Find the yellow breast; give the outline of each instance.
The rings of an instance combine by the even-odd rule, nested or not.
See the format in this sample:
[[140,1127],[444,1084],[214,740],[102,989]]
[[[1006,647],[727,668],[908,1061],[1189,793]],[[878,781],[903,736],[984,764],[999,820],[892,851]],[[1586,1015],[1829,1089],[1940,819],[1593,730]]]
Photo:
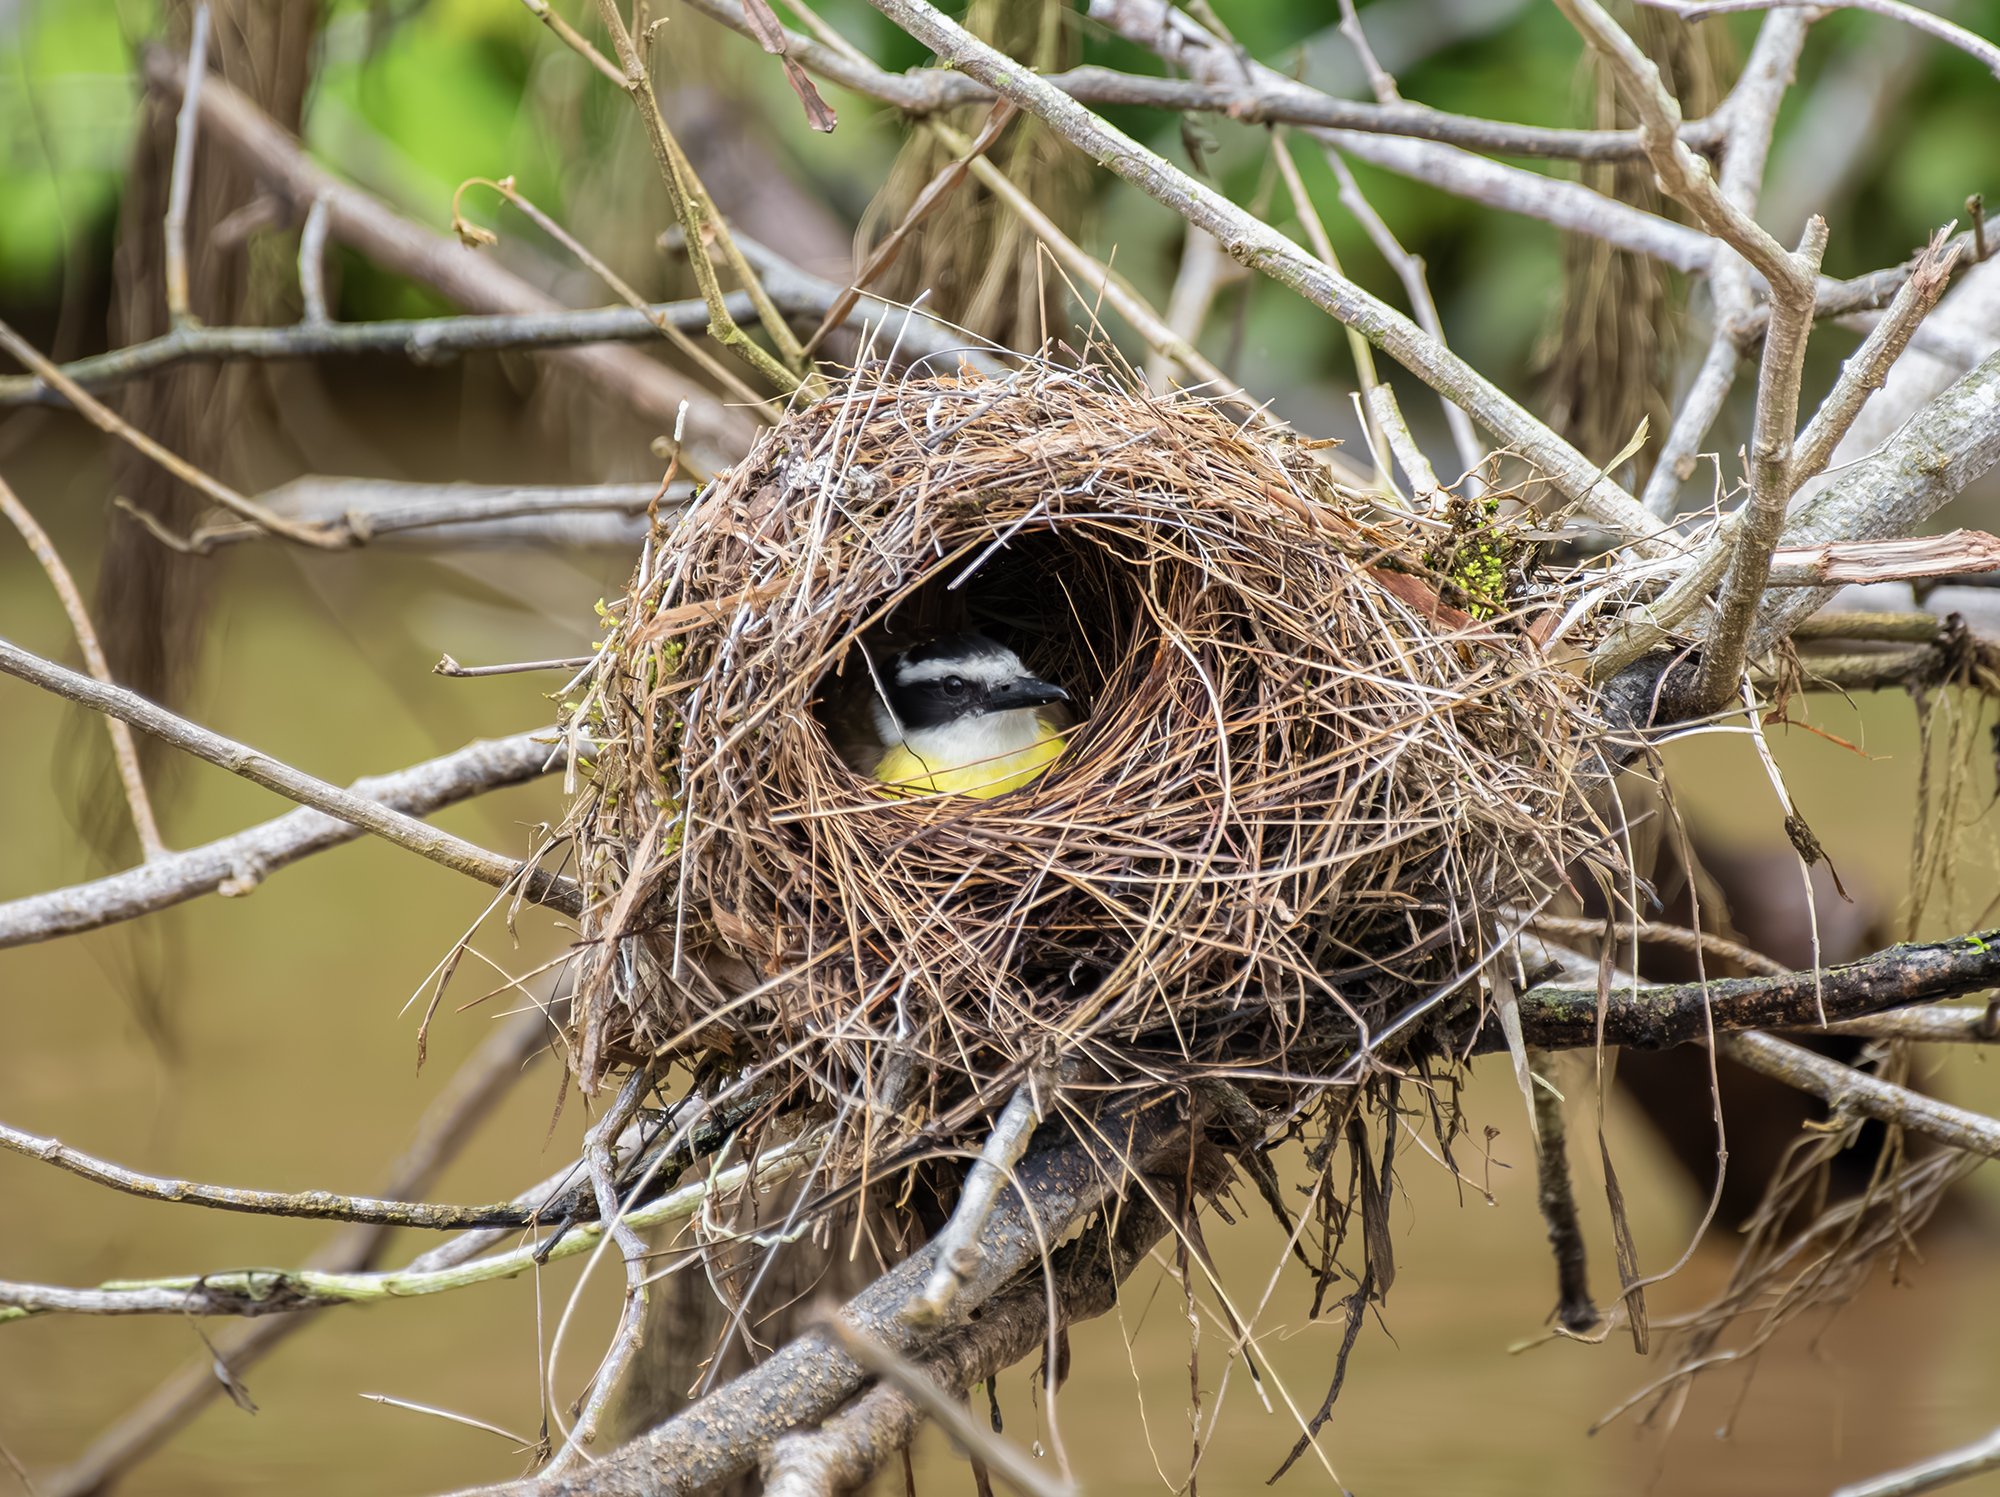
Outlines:
[[903,743],[891,748],[876,767],[875,778],[882,783],[883,794],[900,797],[936,794],[959,794],[988,799],[1023,787],[1037,779],[1061,754],[1066,742],[1060,733],[1050,729],[1048,735],[1025,749],[956,767],[928,765]]

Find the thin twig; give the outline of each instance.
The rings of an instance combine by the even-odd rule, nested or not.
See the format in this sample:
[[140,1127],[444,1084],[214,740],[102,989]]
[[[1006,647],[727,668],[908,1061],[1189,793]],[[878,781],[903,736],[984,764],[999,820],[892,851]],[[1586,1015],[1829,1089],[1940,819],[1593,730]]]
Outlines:
[[525,898],[571,915],[580,914],[584,896],[573,880],[548,874],[433,827],[378,802],[349,792],[191,722],[134,693],[69,670],[0,639],[0,670],[72,701],[119,718],[187,752],[293,800],[370,831],[396,845],[489,885],[504,888],[520,883]]
[[1355,51],[1365,71],[1378,104],[1387,106],[1402,101],[1395,79],[1380,63],[1369,44],[1352,0],[1339,0],[1340,20],[1338,29]]
[[[271,1317],[216,1336],[210,1352],[176,1371],[93,1442],[75,1462],[48,1478],[44,1497],[83,1497],[100,1492],[171,1438],[227,1387],[215,1371],[219,1364],[234,1379],[288,1338],[316,1322],[315,1315]],[[407,1148],[384,1176],[384,1194],[396,1198],[424,1193],[547,1046],[548,1024],[541,1012],[529,1012],[499,1023],[448,1080],[424,1113]],[[387,1227],[369,1225],[346,1228],[307,1261],[309,1267],[333,1271],[360,1271],[369,1267],[391,1235]]]
[[325,251],[330,215],[328,195],[323,192],[315,196],[307,212],[300,240],[298,269],[304,323],[310,327],[330,322],[325,283]]
[[[63,374],[85,389],[104,390],[186,362],[270,361],[373,354],[397,355],[420,365],[443,362],[459,354],[530,349],[564,349],[599,342],[646,342],[658,337],[662,319],[685,331],[702,329],[708,317],[707,304],[698,300],[646,304],[643,309],[616,307],[321,324],[301,323],[286,327],[188,327],[151,340],[57,366]],[[849,313],[849,325],[908,317],[902,351],[913,356],[966,350],[976,361],[984,358],[964,333],[924,312],[866,297]],[[819,319],[842,288],[797,269],[767,262],[761,270],[772,295],[788,317]],[[47,383],[31,375],[0,375],[0,406],[67,403]],[[725,299],[734,312],[747,317],[752,310],[747,293],[733,291]]]
[[512,177],[495,180],[476,176],[461,184],[454,196],[454,220],[458,218],[458,201],[469,187],[477,185],[493,189],[582,264],[628,306],[646,315],[674,347],[695,362],[710,378],[771,421],[777,419],[777,410],[698,341],[687,336],[670,316],[654,311],[641,295],[613,269],[558,222],[518,191]]
[[[1678,507],[1679,486],[1693,475],[1699,449],[1719,415],[1737,375],[1745,344],[1740,328],[1755,304],[1748,263],[1736,255],[1719,255],[1710,273],[1708,286],[1714,324],[1710,345],[1669,429],[1642,498],[1648,510],[1660,519],[1670,519]],[[1802,12],[1782,12],[1767,19],[1721,114],[1727,125],[1718,187],[1722,196],[1747,216],[1756,213],[1778,113],[1792,80],[1812,16]]]
[[1990,1002],[1982,1007],[1917,1007],[1846,1020],[1832,1021],[1824,1027],[1799,1032],[1843,1034],[1873,1039],[1934,1043],[2000,1044],[2000,1005]]
[[1136,142],[920,0],[870,0],[875,7],[938,54],[1009,97],[1071,143],[1183,217],[1214,234],[1233,257],[1287,285],[1392,356],[1434,388],[1454,399],[1525,459],[1578,508],[1651,555],[1659,546],[1649,539],[1659,527],[1621,487],[1479,373],[1396,310],[1332,271],[1301,247]]
[[1873,393],[1882,387],[1891,368],[1947,287],[1958,252],[1948,245],[1949,228],[1940,230],[1920,256],[1884,316],[1844,364],[1839,378],[1797,440],[1792,481],[1793,490],[1825,469],[1839,443]]
[[1736,694],[1743,671],[1749,633],[1765,591],[1773,551],[1778,545],[1798,476],[1793,459],[1800,389],[1813,312],[1812,276],[1816,273],[1827,239],[1826,221],[1816,215],[1809,219],[1797,255],[1801,283],[1773,287],[1774,310],[1761,361],[1750,448],[1751,494],[1736,519],[1733,553],[1718,595],[1715,620],[1702,653],[1695,688],[1695,712],[1715,711]]
[[[1391,496],[1395,495],[1393,475],[1379,422],[1375,415],[1375,393],[1381,386],[1371,346],[1355,327],[1342,328],[1368,420],[1364,421],[1364,432],[1382,489]],[[1272,156],[1312,250],[1336,276],[1344,273],[1330,238],[1306,188],[1283,131],[1273,131],[1271,141]]]
[[319,527],[303,526],[279,518],[146,435],[86,392],[4,322],[0,320],[0,346],[62,396],[81,415],[100,430],[130,446],[181,481],[219,505],[285,539],[317,549],[342,549],[347,541]]
[[[114,1282],[86,1290],[0,1281],[0,1324],[47,1312],[104,1315],[237,1315],[251,1317],[347,1304],[375,1304],[442,1293],[507,1278],[591,1250],[605,1230],[603,1222],[577,1222],[563,1231],[488,1258],[432,1272],[393,1270],[367,1273],[258,1269]],[[624,1214],[625,1223],[635,1229],[686,1220],[714,1198],[729,1195],[751,1181],[772,1182],[789,1177],[818,1152],[822,1139],[811,1130],[750,1160],[678,1189]]]
[[821,1318],[820,1325],[862,1367],[898,1389],[942,1428],[963,1449],[985,1464],[994,1475],[1028,1497],[1069,1497],[1077,1491],[1076,1484],[1049,1470],[1021,1449],[974,1420],[962,1401],[945,1392],[926,1372],[875,1338],[846,1324],[838,1316],[828,1315]]
[[1869,1117],[1927,1135],[1946,1144],[1985,1157],[2000,1156],[2000,1121],[1885,1081],[1790,1042],[1762,1033],[1739,1033],[1718,1040],[1723,1053],[1752,1070],[1822,1098],[1836,1115],[1845,1112]]
[[[332,176],[306,156],[297,141],[218,75],[207,79],[199,98],[204,147],[222,151],[293,212],[302,215],[322,196],[326,197],[329,237],[360,252],[381,267],[430,287],[455,304],[477,313],[564,314],[568,309],[491,258],[473,254],[453,237],[410,222],[361,189]],[[551,355],[551,362],[580,375],[605,396],[664,430],[672,429],[684,401],[689,405],[688,427],[706,464],[732,460],[753,433],[753,424],[678,371],[633,349],[578,348]],[[183,59],[158,47],[142,53],[142,71],[149,86],[180,97],[187,83]],[[649,326],[642,336],[658,337]]]
[[615,64],[610,61],[545,0],[521,0],[526,8],[568,47],[579,55],[612,83],[623,88],[625,81],[624,76]]
[[[2000,353],[1995,353],[1921,408],[1885,444],[1863,460],[1842,468],[1824,489],[1797,508],[1783,538],[1790,545],[1907,535],[2000,462],[2000,421],[1993,418],[2000,405]],[[1831,600],[1832,588],[1793,589],[1765,600],[1748,648],[1753,657],[1784,638],[1790,629]]]
[[1906,0],[1635,0],[1640,4],[1669,11],[1691,21],[1715,15],[1784,8],[1837,9],[1861,10],[1902,22],[1976,58],[2000,79],[2000,47],[1968,29]]
[[[110,684],[112,677],[84,599],[50,538],[5,480],[0,477],[0,509],[19,532],[52,585],[69,620],[92,677]],[[149,862],[167,853],[147,791],[136,748],[129,726],[115,719],[105,719],[114,758],[143,858]]]
[[[554,1473],[581,1457],[596,1438],[599,1425],[643,1343],[650,1291],[648,1245],[630,1221],[631,1206],[619,1197],[615,1145],[654,1082],[650,1069],[642,1065],[629,1076],[614,1103],[585,1136],[583,1158],[601,1221],[609,1225],[608,1241],[616,1244],[625,1266],[626,1282],[617,1330],[593,1377],[578,1418],[548,1469]],[[650,1172],[632,1187],[634,1195],[650,1183]],[[585,1281],[580,1278],[570,1302],[573,1307]]]
[[[1896,946],[1847,963],[1777,976],[1732,978],[1674,984],[1633,984],[1630,978],[1616,975],[1606,993],[1594,982],[1555,981],[1528,989],[1519,999],[1525,1042],[1541,1050],[1592,1049],[1603,1043],[1653,1051],[1705,1039],[1711,1031],[1818,1026],[1822,1003],[1827,1019],[1847,1018],[1979,992],[2000,982],[2000,932],[1984,931],[1942,942]],[[1473,1014],[1464,1022],[1475,1053],[1494,1053],[1506,1047],[1498,1021]]]
[[[1416,321],[1442,346],[1448,346],[1422,258],[1406,250],[1364,194],[1340,150],[1327,146],[1323,155],[1336,179],[1339,199],[1363,229],[1402,284]],[[1440,396],[1440,406],[1466,478],[1470,497],[1477,497],[1479,489],[1478,471],[1487,455],[1467,415],[1453,400]]]
[[1832,1497],[1915,1497],[1990,1471],[2000,1468],[2000,1428],[1983,1438],[1952,1451],[1926,1459],[1903,1469],[1839,1488]]
[[1100,297],[1130,324],[1150,348],[1181,365],[1191,379],[1219,398],[1247,411],[1263,411],[1265,403],[1250,394],[1177,333],[1125,279],[1082,248],[1004,172],[983,155],[972,155],[971,142],[941,121],[929,121],[927,127],[948,150],[967,161],[979,184],[1009,208],[1044,244],[1087,294]]
[[[692,483],[676,481],[663,490],[658,483],[527,486],[523,485],[429,484],[383,479],[306,475],[258,495],[259,502],[278,514],[343,527],[358,546],[392,542],[460,548],[525,543],[613,547],[639,544],[648,532],[653,514],[669,525],[693,494]],[[229,522],[199,527],[189,539],[192,550],[208,551],[261,538],[266,533],[248,524]]]
[[519,1227],[532,1224],[532,1215],[506,1203],[467,1206],[338,1194],[322,1190],[287,1192],[246,1189],[145,1174],[80,1151],[52,1137],[38,1136],[0,1122],[0,1148],[43,1161],[82,1178],[123,1193],[159,1201],[259,1215],[447,1231],[489,1227]]
[[199,0],[194,9],[187,72],[189,83],[177,115],[175,145],[171,163],[168,202],[163,223],[165,296],[170,325],[178,328],[191,322],[187,245],[187,226],[199,115],[199,98],[208,73],[207,62],[211,25],[208,0]]
[[1382,433],[1410,484],[1412,503],[1420,513],[1438,508],[1443,490],[1433,467],[1416,442],[1404,418],[1392,388],[1380,383],[1367,392],[1368,406],[1374,427]]
[[[810,355],[818,348],[830,331],[845,317],[860,294],[894,263],[911,237],[958,190],[970,170],[970,161],[952,153],[942,167],[913,199],[898,224],[871,249],[864,263],[858,268],[848,289],[837,299],[820,324],[805,341],[804,350]],[[1018,112],[1002,101],[991,109],[969,148],[972,155],[985,156]]]
[[[1644,155],[1638,132],[1553,129],[1451,114],[1416,103],[1372,104],[1337,98],[1276,75],[1221,82],[1152,77],[1087,66],[1046,75],[1049,82],[1081,103],[1214,113],[1251,125],[1287,124],[1368,134],[1399,135],[1507,156],[1584,161],[1630,160]],[[830,81],[920,119],[993,99],[991,88],[956,70],[932,67],[894,73],[787,28],[785,54]],[[754,41],[756,37],[738,0],[686,0],[690,8]],[[1720,121],[1702,120],[1686,125],[1683,137],[1697,150],[1712,149],[1721,135]]]
[[979,1241],[1002,1189],[1006,1187],[1053,1098],[1050,1090],[1057,1084],[1053,1071],[1029,1077],[1017,1087],[990,1132],[979,1159],[969,1171],[951,1217],[937,1237],[938,1249],[931,1273],[902,1313],[916,1326],[932,1325],[946,1319],[959,1290],[980,1264]]
[[[764,291],[756,275],[733,244],[726,225],[665,122],[648,71],[615,0],[598,0],[598,13],[612,39],[624,89],[639,114],[688,247],[688,259],[710,314],[709,335],[736,353],[783,392],[798,389],[805,380],[802,347]],[[708,247],[710,236],[747,291],[779,353],[774,357],[746,334],[728,310]]]
[[[364,829],[347,819],[303,808],[231,836],[165,856],[140,867],[73,886],[0,903],[0,950],[91,930],[156,912],[210,893],[239,897],[250,894],[270,873],[317,852],[358,839]],[[412,815],[424,815],[491,790],[522,783],[554,771],[560,761],[555,727],[479,743],[390,774],[357,780],[345,793]]]

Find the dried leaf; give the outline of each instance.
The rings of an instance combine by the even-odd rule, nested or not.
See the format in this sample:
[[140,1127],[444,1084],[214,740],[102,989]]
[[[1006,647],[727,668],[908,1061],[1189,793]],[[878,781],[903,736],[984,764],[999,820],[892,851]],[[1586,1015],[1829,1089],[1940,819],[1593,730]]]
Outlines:
[[783,56],[787,48],[787,38],[783,27],[766,0],[744,0],[743,8],[746,22],[759,45],[769,54]]
[[799,64],[787,56],[783,60],[788,80],[801,102],[810,128],[819,133],[831,133],[839,123],[837,113],[821,96],[810,78]]

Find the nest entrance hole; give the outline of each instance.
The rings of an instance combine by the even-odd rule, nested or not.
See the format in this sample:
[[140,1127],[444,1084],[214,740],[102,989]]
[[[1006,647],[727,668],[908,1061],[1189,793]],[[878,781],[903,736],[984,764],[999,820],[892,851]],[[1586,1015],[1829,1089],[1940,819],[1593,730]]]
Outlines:
[[854,672],[881,671],[892,654],[917,642],[974,630],[1016,651],[1029,671],[1068,690],[1080,724],[1073,739],[1081,754],[1092,723],[1109,708],[1132,699],[1131,687],[1143,674],[1160,631],[1147,599],[1147,563],[1122,550],[1119,536],[1064,516],[972,548],[964,559],[940,564],[924,579],[869,609],[847,655],[823,676],[815,693],[815,714],[823,731],[833,736],[832,707],[853,689]]

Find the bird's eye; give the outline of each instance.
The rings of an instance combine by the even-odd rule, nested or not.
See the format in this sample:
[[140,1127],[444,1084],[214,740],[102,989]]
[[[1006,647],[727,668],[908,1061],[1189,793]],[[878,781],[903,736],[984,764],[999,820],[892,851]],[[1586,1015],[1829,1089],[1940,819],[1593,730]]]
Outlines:
[[944,693],[949,696],[957,696],[963,694],[967,685],[962,678],[954,675],[944,678],[940,684]]

